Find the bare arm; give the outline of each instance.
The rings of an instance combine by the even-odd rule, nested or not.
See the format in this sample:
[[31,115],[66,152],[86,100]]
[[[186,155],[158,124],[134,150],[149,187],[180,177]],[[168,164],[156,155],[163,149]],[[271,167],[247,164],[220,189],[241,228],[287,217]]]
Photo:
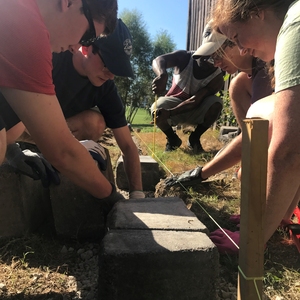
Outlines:
[[179,105],[169,110],[171,116],[183,113],[189,111],[193,110],[196,107],[198,107],[205,97],[215,94],[222,89],[224,81],[223,80],[223,76],[221,73],[214,78],[204,87],[195,94],[195,95],[179,104]]
[[[204,166],[202,170],[202,178],[206,178],[216,174],[222,171],[231,167],[240,162],[241,158],[242,148],[242,134],[240,134],[215,158]],[[266,119],[270,121],[269,132],[269,140],[271,136],[272,126],[272,118],[274,103],[274,96],[269,96],[258,101],[253,104],[250,108],[247,113],[247,118],[257,118],[257,117]]]
[[167,68],[175,68],[174,72],[180,72],[180,70],[184,69],[189,62],[190,56],[186,51],[181,50],[177,51],[163,55],[159,56],[153,60],[152,65],[153,70],[157,77],[153,80],[152,85],[152,89],[153,93],[158,94],[164,93],[166,89],[167,79],[168,81],[168,77]]
[[231,167],[240,162],[241,158],[242,148],[242,134],[240,134],[216,157],[204,166],[202,169],[201,177],[203,178],[207,178],[216,174]]
[[248,74],[241,72],[230,82],[229,91],[231,101],[231,105],[239,126],[242,128],[242,123],[251,104],[252,84],[252,80],[248,78]]
[[47,95],[34,93],[11,89],[3,89],[3,93],[9,103],[23,122],[47,160],[63,174],[72,180],[74,183],[83,188],[97,198],[104,198],[109,196],[112,190],[111,185],[99,170],[91,157],[84,147],[73,137],[67,125],[56,97]]
[[143,189],[142,184],[140,163],[138,151],[136,146],[132,139],[129,129],[126,125],[124,127],[113,129],[114,136],[123,154],[124,164],[125,171],[129,182],[129,187],[130,191],[142,191]]
[[300,85],[284,90],[273,95],[275,102],[273,117],[273,130],[271,142],[269,148],[267,183],[267,197],[266,210],[268,213],[265,217],[265,242],[270,238],[291,206],[295,208],[298,201],[300,181],[299,171],[300,169],[300,121],[299,117],[300,105],[299,99],[300,89]]

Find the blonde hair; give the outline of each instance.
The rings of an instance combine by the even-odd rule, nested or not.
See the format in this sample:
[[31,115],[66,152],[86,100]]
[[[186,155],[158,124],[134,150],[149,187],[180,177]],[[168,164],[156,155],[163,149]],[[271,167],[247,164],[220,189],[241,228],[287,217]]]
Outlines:
[[211,13],[211,18],[213,19],[212,26],[215,29],[223,25],[226,25],[230,23],[247,21],[253,13],[256,14],[265,9],[272,9],[280,19],[283,19],[286,12],[289,6],[294,0],[217,0],[217,1]]

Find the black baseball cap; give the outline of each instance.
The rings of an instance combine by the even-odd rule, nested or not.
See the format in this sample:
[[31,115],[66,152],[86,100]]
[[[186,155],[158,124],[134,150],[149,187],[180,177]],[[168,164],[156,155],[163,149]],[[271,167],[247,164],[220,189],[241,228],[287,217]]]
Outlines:
[[130,56],[132,53],[132,38],[128,28],[121,19],[118,19],[116,27],[112,34],[104,37],[98,37],[94,43],[94,45],[98,48],[101,57],[104,63],[110,72],[117,76],[130,77],[134,78],[134,76],[130,61]]

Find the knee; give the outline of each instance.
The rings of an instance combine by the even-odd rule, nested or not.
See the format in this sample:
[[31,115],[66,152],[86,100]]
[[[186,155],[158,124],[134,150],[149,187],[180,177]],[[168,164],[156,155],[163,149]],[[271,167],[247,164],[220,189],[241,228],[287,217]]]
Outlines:
[[105,130],[106,126],[103,116],[99,112],[92,110],[87,110],[67,119],[68,125],[72,133],[76,139],[81,140],[87,139],[97,141],[101,136]]
[[15,142],[22,134],[25,130],[25,127],[23,123],[21,122],[15,125],[15,126],[8,130],[6,134],[7,136],[7,144],[10,144]]
[[86,133],[87,139],[90,139],[96,141],[101,137],[106,127],[106,124],[103,117],[100,113],[95,112],[90,114],[85,118],[84,126]]
[[[215,102],[215,103],[211,105],[207,112],[205,116],[205,122],[212,123],[216,120],[217,120],[220,115],[221,112],[223,107],[221,103],[219,102]],[[209,126],[212,124],[208,124]]]

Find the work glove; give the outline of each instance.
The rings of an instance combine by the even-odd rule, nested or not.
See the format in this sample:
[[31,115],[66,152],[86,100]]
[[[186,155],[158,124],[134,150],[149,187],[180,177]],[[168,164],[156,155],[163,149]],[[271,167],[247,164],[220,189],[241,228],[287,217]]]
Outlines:
[[105,151],[105,150],[101,145],[97,143],[92,140],[83,140],[79,142],[89,151],[89,152],[93,158],[98,164],[98,165],[102,171],[105,171],[107,167],[107,157]]
[[131,191],[129,194],[129,199],[140,199],[145,198],[145,195],[143,191],[134,190],[136,191]]
[[[236,246],[226,235],[221,229],[218,229],[208,235],[212,241],[217,247],[220,254],[238,254],[239,250]],[[225,229],[223,229],[232,240],[239,246],[240,235],[240,231],[233,232],[229,230]]]
[[195,167],[197,168],[184,172],[183,174],[170,177],[165,179],[165,183],[167,187],[173,186],[179,184],[185,186],[185,187],[197,185],[208,178],[205,179],[201,177],[202,167]]
[[231,215],[229,219],[229,221],[233,223],[234,224],[239,225],[240,223],[240,215]]
[[115,185],[112,183],[111,182],[112,187],[112,191],[110,195],[108,197],[100,199],[101,203],[102,203],[102,207],[104,214],[106,217],[116,203],[120,200],[124,200],[125,199],[123,195],[117,192],[116,189]]
[[22,151],[18,144],[17,143],[11,144],[7,146],[6,158],[9,165],[16,171],[20,173],[30,177],[35,180],[41,180],[43,187],[48,188],[51,182],[57,185],[61,184],[60,183],[60,179],[57,170],[45,159],[41,153],[33,152],[27,149]]

